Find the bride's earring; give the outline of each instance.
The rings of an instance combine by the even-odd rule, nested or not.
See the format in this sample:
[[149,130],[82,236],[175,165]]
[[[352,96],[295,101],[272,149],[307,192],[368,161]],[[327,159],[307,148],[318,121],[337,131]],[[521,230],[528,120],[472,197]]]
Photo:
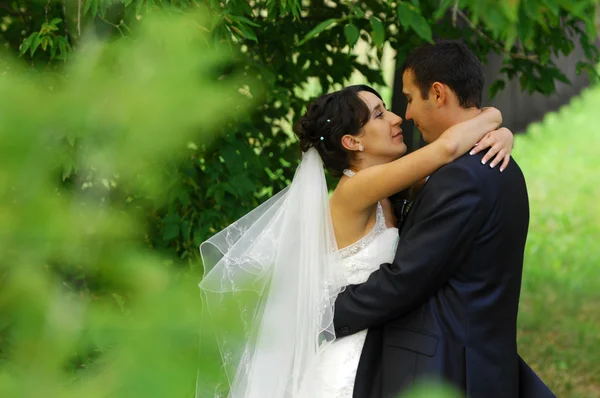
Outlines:
[[358,148],[360,152],[363,152],[364,150],[364,146],[361,144],[360,143]]

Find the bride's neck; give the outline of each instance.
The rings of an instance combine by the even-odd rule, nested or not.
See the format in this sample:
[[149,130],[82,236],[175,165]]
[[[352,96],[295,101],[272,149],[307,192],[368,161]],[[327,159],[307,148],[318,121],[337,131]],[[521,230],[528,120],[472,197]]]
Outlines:
[[364,169],[375,166],[388,163],[397,159],[382,158],[370,156],[365,156],[365,157],[357,159],[353,162],[352,162],[350,167],[353,171],[357,172]]

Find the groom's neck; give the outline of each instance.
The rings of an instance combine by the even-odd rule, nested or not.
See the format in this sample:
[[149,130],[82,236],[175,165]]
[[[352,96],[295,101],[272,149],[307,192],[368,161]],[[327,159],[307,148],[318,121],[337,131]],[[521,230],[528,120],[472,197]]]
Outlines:
[[469,120],[478,115],[483,111],[477,107],[466,108],[458,107],[448,111],[444,122],[438,136],[442,134],[446,130],[454,125],[455,125],[464,121]]

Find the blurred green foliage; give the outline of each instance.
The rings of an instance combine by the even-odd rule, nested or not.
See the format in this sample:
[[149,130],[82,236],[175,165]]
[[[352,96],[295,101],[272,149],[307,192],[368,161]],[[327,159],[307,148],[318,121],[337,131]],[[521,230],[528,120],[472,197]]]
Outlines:
[[[219,371],[198,360],[199,299],[196,287],[198,276],[173,272],[168,265],[171,260],[145,245],[147,209],[162,207],[170,200],[163,187],[170,184],[172,164],[182,158],[181,148],[202,146],[211,138],[204,133],[227,121],[232,108],[243,112],[244,101],[238,90],[241,84],[239,73],[221,73],[232,61],[230,52],[206,44],[205,17],[160,14],[149,17],[131,38],[110,43],[97,40],[86,41],[61,74],[34,72],[4,56],[0,87],[0,251],[0,393],[0,397],[158,397],[193,396],[197,371],[208,381]],[[64,177],[79,185],[78,190],[64,184]],[[205,351],[202,356],[219,358],[217,351]],[[82,173],[64,176],[69,166]],[[135,201],[134,197],[144,197],[143,205]]]
[[426,379],[417,382],[415,386],[409,391],[403,394],[401,394],[399,398],[461,398],[461,394],[451,387],[443,384],[435,380],[426,380]]

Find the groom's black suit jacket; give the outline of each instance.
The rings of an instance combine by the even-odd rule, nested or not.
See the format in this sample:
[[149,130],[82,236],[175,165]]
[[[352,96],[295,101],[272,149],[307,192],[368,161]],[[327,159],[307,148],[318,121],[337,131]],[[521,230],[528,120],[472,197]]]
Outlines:
[[466,155],[440,169],[431,176],[411,208],[401,228],[400,239],[393,264],[384,264],[362,284],[349,286],[336,300],[334,321],[337,336],[341,337],[369,328],[357,373],[354,394],[354,398],[381,398],[394,397],[421,377],[438,378],[453,384],[469,397],[478,398],[550,397],[554,396],[518,355],[516,343],[516,325],[525,245],[529,220],[528,197],[523,173],[513,159],[504,172],[480,164],[482,155]]

